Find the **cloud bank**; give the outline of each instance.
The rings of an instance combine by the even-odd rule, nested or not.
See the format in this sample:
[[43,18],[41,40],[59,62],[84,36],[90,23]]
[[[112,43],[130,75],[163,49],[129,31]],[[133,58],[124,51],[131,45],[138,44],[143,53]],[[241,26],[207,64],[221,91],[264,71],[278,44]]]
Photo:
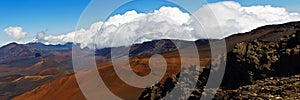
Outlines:
[[[198,17],[201,23],[207,27],[206,29],[209,34],[213,34],[214,38],[225,38],[223,37],[219,37],[218,34],[219,31],[213,29],[218,29],[218,26],[222,28],[225,36],[227,36],[231,35],[235,33],[242,33],[247,32],[259,27],[272,24],[280,24],[293,21],[300,21],[300,14],[298,13],[293,13],[287,12],[286,8],[278,7],[273,7],[269,5],[260,5],[243,7],[242,5],[237,2],[231,1],[226,1],[224,2],[220,2],[207,5],[201,8],[197,11],[196,11],[194,15]],[[210,10],[214,13],[212,14],[207,14]],[[214,16],[217,20],[216,22],[212,19]]]
[[15,40],[15,41],[23,39],[28,33],[27,32],[23,32],[23,28],[21,27],[9,27],[5,29],[4,30],[4,31],[7,35]]
[[99,48],[122,46],[128,46],[134,43],[139,43],[156,39],[177,39],[190,41],[202,38],[216,38],[220,39],[233,34],[246,32],[261,26],[272,24],[279,24],[294,21],[300,21],[300,14],[287,12],[285,8],[275,7],[269,5],[261,6],[263,5],[243,7],[239,3],[232,1],[225,1],[206,5],[201,8],[192,15],[181,11],[177,8],[171,7],[163,7],[151,13],[138,13],[135,11],[129,11],[122,15],[116,15],[111,17],[105,22],[97,22],[91,25],[90,29],[82,29],[62,35],[56,36],[46,36],[43,34],[38,35],[37,40],[43,41],[44,43],[51,44],[62,44],[68,42],[80,43],[82,47],[91,47],[95,45]]
[[133,43],[141,43],[146,41],[150,41],[156,39],[175,39],[192,40],[196,40],[195,36],[191,35],[193,28],[188,25],[192,22],[191,17],[188,13],[181,12],[180,9],[171,7],[163,7],[151,13],[138,13],[135,11],[129,11],[122,15],[116,15],[111,17],[105,22],[97,22],[91,25],[89,29],[82,29],[62,35],[56,36],[51,36],[39,37],[44,43],[49,44],[59,44],[69,42],[80,43],[82,47],[91,47],[95,45],[95,43],[98,48],[111,47],[124,46],[128,46]]

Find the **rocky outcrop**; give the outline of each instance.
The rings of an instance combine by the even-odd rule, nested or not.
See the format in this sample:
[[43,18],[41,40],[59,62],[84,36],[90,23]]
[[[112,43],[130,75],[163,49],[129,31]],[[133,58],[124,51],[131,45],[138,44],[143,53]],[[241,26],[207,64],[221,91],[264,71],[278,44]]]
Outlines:
[[300,69],[298,59],[300,59],[299,50],[300,52],[300,43],[298,39],[297,40],[298,35],[297,35],[300,31],[296,31],[298,32],[291,35],[284,36],[280,41],[268,41],[256,40],[246,43],[244,42],[236,44],[232,52],[228,53],[227,66],[226,72],[224,78],[223,84],[222,85],[230,89],[235,88],[242,85],[251,84],[257,80],[269,77],[276,76],[288,76],[298,74],[300,73]]
[[257,100],[267,100],[265,99],[272,100],[295,100],[300,99],[300,75],[294,75],[296,76],[286,77],[272,77],[261,80],[257,80],[253,85],[250,85],[242,86],[234,90],[221,90],[223,89],[218,90],[218,92],[216,96],[216,99],[237,99],[242,100],[246,99]]
[[[173,77],[167,78],[163,84],[159,83],[158,83],[153,86],[146,88],[143,92],[139,98],[141,100],[157,100],[162,98],[166,96],[168,96],[168,98],[176,100],[195,99],[199,99],[201,96],[207,81],[209,75],[210,69],[206,68],[202,69],[204,70],[199,73],[201,73],[197,78],[197,74],[193,73],[194,71],[191,70],[196,70],[196,68],[197,67],[193,66],[182,70],[182,76],[180,76],[180,73],[176,75],[173,75]],[[180,95],[169,95],[172,90],[173,90],[176,85],[179,90]],[[195,80],[196,78],[197,80],[196,87],[194,88],[186,88],[189,87],[193,87],[192,80]],[[180,77],[187,81],[182,82],[178,82],[178,78]],[[187,91],[191,91],[192,89],[192,95],[191,95],[186,94],[190,92]]]
[[[215,99],[246,99],[250,98],[257,99],[293,99],[300,98],[296,95],[299,95],[299,76],[291,76],[294,75],[300,74],[300,68],[298,60],[300,59],[300,31],[298,31],[290,35],[286,35],[278,41],[265,41],[257,39],[247,42],[243,42],[237,43],[234,47],[232,51],[227,54],[227,65],[223,80],[221,86],[221,88],[216,95]],[[164,89],[168,86],[174,87],[176,85],[181,86],[189,83],[175,83],[177,82],[175,77],[172,77],[170,82],[165,82],[163,85],[159,83],[151,87],[146,89],[141,96],[140,99],[147,99],[156,100],[166,96],[164,95],[173,89],[171,88]],[[206,83],[208,75],[210,70],[204,70],[199,76],[198,80],[197,85],[192,93],[188,98],[192,99],[200,99],[205,85],[200,83]],[[188,97],[180,96],[174,99],[186,98]],[[286,78],[279,78],[282,77],[289,77],[292,79]],[[208,95],[211,93],[203,93]]]

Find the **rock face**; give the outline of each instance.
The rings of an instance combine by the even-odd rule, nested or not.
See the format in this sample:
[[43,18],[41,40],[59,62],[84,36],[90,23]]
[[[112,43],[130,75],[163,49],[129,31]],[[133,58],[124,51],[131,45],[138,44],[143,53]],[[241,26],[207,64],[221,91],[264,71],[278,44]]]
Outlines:
[[[300,69],[299,65],[300,53],[300,44],[299,40],[300,35],[300,31],[296,31],[298,32],[283,37],[278,41],[267,41],[256,39],[252,41],[244,42],[237,43],[234,47],[232,51],[227,54],[227,65],[224,77],[220,89],[215,97],[217,99],[245,99],[249,98],[258,99],[299,99],[299,79]],[[169,85],[162,85],[159,83],[152,87],[146,89],[139,99],[148,99],[157,100],[165,96],[160,94],[166,94],[173,89],[169,88],[165,89],[166,86],[175,86],[176,78],[172,77],[172,82],[164,83]],[[200,99],[202,94],[204,85],[199,83],[206,83],[209,74],[209,70],[205,70],[199,77],[198,81],[196,88],[194,88],[194,92],[187,98],[194,99]],[[189,83],[177,83],[178,86],[184,85]],[[175,99],[186,98],[188,97],[181,96]],[[211,93],[203,93],[208,95]],[[285,78],[279,78],[281,77],[287,77]],[[204,77],[207,78],[200,79]],[[298,76],[291,76],[296,75]]]
[[283,36],[280,41],[272,41],[274,42],[268,41],[256,40],[246,43],[245,42],[239,43],[235,46],[232,52],[228,53],[227,66],[226,72],[224,78],[223,84],[222,85],[228,88],[237,88],[237,86],[248,84],[252,84],[256,80],[262,79],[267,77],[276,76],[288,76],[292,75],[299,74],[300,70],[299,63],[296,59],[300,59],[299,50],[300,52],[300,42],[298,42],[296,33],[291,35]]
[[255,99],[266,100],[264,99],[273,100],[293,100],[300,99],[300,75],[294,75],[296,76],[286,77],[272,77],[261,80],[257,80],[253,85],[248,85],[239,87],[238,89],[232,90],[221,90],[223,89],[218,90],[218,92],[216,96],[216,99]]
[[[166,80],[163,84],[159,83],[155,84],[155,85],[145,89],[144,91],[139,98],[141,100],[157,100],[162,98],[166,96],[168,96],[168,98],[176,100],[181,99],[179,100],[194,99],[198,99],[200,98],[203,91],[203,89],[206,84],[210,70],[211,69],[205,68],[204,68],[200,75],[197,78],[197,74],[193,73],[191,73],[192,71],[190,70],[196,70],[196,67],[194,66],[191,67],[186,69],[183,69],[181,73],[182,73],[183,76],[180,76],[180,73],[175,76],[168,78]],[[173,90],[176,85],[180,90],[180,95],[167,95]],[[184,88],[187,87],[193,87],[192,85],[192,81],[190,81],[195,79],[197,79],[197,83],[196,84],[196,88]],[[178,78],[180,77],[184,80],[186,80],[186,82],[178,82]],[[191,95],[186,94],[191,90],[193,90]]]

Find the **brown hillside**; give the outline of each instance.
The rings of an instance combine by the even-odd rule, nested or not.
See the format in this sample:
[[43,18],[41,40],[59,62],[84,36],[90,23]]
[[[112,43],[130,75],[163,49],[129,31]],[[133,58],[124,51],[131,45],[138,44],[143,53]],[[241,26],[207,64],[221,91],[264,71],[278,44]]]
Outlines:
[[[49,83],[43,85],[33,90],[12,99],[15,100],[24,100],[25,98],[29,100],[50,99],[48,100],[56,99],[60,100],[71,99],[71,100],[76,99],[76,100],[81,99],[85,99],[80,90],[76,82],[74,74],[72,74],[55,80]],[[227,48],[228,52],[232,51],[237,43],[251,41],[255,40],[276,41],[280,40],[283,36],[291,34],[296,32],[300,27],[300,22],[294,22],[280,25],[274,25],[266,26],[259,28],[247,33],[241,34],[237,34],[226,38]],[[110,90],[112,92],[120,97],[120,98],[133,100],[138,99],[140,95],[144,89],[136,88],[128,85],[121,80],[116,74],[114,70],[113,65],[109,64],[110,65],[100,66],[98,68],[99,73],[106,85]],[[197,57],[179,57],[177,50],[171,52],[165,53],[163,54],[166,59],[167,64],[167,70],[166,74],[161,82],[168,77],[176,75],[180,72],[180,66],[188,67],[187,66],[195,65],[198,59]],[[139,75],[143,76],[148,74],[150,70],[148,64],[149,58],[136,57],[130,59],[130,63],[133,71]],[[200,58],[201,67],[203,68],[209,66],[210,58],[210,51],[209,46],[205,45],[203,46],[198,46]],[[124,66],[125,62],[120,62],[118,66]],[[188,52],[189,51],[189,47],[181,49]],[[105,98],[106,96],[101,93],[97,93],[102,97]],[[184,60],[182,65],[180,62],[180,58]],[[240,75],[236,75],[237,78]],[[90,79],[86,79],[87,82]],[[158,60],[157,58],[153,61]],[[89,74],[88,73],[83,74]]]
[[[25,97],[28,100],[35,100],[40,99],[47,100],[47,99],[51,100],[55,98],[56,99],[62,100],[69,99],[74,100],[74,99],[78,100],[85,99],[79,88],[77,83],[76,82],[75,77],[72,73],[72,75],[57,79],[49,83],[43,85],[33,90],[26,93],[15,98],[12,99],[15,100],[24,100]],[[107,86],[112,92],[120,97],[120,98],[128,100],[128,99],[132,100],[133,99],[138,99],[141,93],[144,89],[132,87],[123,82],[116,74],[114,70],[113,65],[109,64],[111,65],[102,66],[98,68],[98,70],[102,78]],[[131,58],[130,63],[135,73],[142,76],[148,74],[150,70],[148,64],[149,58],[144,58],[138,57],[140,58]],[[169,57],[165,59],[168,65],[166,74],[162,80],[162,82],[166,78],[177,74],[180,70],[180,61],[179,57],[174,57],[174,55],[164,55]],[[187,63],[181,64],[184,66],[189,66],[195,64],[194,62],[198,59],[194,58],[184,58],[184,60],[188,60]],[[201,61],[202,66],[206,65],[209,61],[209,58],[202,58]],[[121,61],[120,65],[124,64]]]

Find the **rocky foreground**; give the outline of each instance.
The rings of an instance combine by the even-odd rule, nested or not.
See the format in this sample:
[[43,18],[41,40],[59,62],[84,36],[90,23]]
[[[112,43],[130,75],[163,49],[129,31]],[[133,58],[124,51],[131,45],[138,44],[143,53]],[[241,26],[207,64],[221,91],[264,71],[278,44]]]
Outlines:
[[[280,99],[278,100],[286,99],[290,99],[292,100],[300,98],[300,64],[298,60],[300,59],[300,31],[298,31],[290,35],[286,35],[277,41],[268,41],[257,39],[250,41],[237,43],[234,47],[232,51],[227,54],[227,65],[223,80],[221,85],[214,99]],[[140,99],[147,99],[155,100],[160,99],[168,95],[173,89],[175,85],[182,86],[187,86],[191,83],[188,82],[184,83],[179,83],[177,79],[179,76],[175,77],[171,77],[168,82],[167,80],[164,84],[159,83],[154,86],[148,88],[144,91],[140,97]],[[172,95],[173,99],[199,99],[203,96],[210,96],[211,93],[202,93],[205,86],[210,72],[210,68],[206,68],[200,74],[195,88],[181,88],[182,93],[185,93],[189,90],[193,90],[192,94],[188,96],[184,95],[185,94],[174,97]],[[188,79],[192,76],[188,71],[185,75],[189,77],[183,79]]]
[[286,77],[275,77],[267,78],[262,80],[258,80],[252,85],[248,85],[239,87],[238,89],[232,90],[221,90],[223,89],[218,90],[216,97],[216,99],[225,99],[223,98],[232,99],[255,99],[263,100],[268,99],[275,100],[273,99],[280,100],[295,100],[300,99],[300,75],[294,75],[296,76]]

